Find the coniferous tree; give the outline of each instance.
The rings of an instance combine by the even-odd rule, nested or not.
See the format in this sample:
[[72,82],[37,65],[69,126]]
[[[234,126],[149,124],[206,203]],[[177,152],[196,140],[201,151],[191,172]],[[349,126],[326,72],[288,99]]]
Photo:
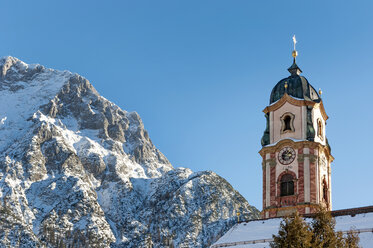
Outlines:
[[270,243],[270,248],[307,248],[311,247],[312,233],[307,223],[299,215],[297,211],[293,216],[284,218],[280,225],[280,229],[277,236],[273,235],[274,241]]
[[286,217],[281,223],[279,232],[277,236],[273,235],[274,240],[270,245],[271,248],[284,248],[301,247],[324,248],[358,248],[359,239],[358,235],[351,230],[344,237],[342,232],[335,232],[335,221],[330,212],[320,207],[314,218],[310,224],[306,223],[297,213],[291,217]]
[[360,240],[357,234],[355,233],[351,230],[347,233],[345,240],[345,247],[348,248],[359,248],[359,246],[358,244]]
[[344,238],[342,232],[335,231],[335,219],[331,216],[331,212],[327,211],[325,208],[319,207],[319,208],[312,222],[311,221],[311,226],[313,234],[312,243],[312,247],[319,248],[358,248],[359,238],[357,234],[350,230]]
[[325,209],[320,207],[317,212],[312,222],[311,221],[311,226],[313,234],[312,241],[312,247],[319,248],[338,248],[343,247],[344,240],[341,232],[335,232],[335,221],[330,212],[326,211]]

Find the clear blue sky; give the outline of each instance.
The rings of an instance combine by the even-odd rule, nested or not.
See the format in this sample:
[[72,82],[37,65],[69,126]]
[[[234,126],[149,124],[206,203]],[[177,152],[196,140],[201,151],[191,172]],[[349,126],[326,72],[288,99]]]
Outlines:
[[333,209],[372,205],[373,171],[372,153],[373,93],[373,1],[253,1],[241,0],[127,1],[39,1],[15,1],[5,0],[1,2],[0,56],[12,55],[28,63],[39,63],[48,67],[76,72],[88,78],[101,94],[125,110],[138,112],[142,118],[153,142],[169,159],[175,167],[188,167],[195,171],[212,170],[228,180],[250,203],[262,209],[262,182],[261,159],[258,152],[261,148],[260,140],[265,127],[265,119],[262,111],[268,103],[272,87],[281,79],[288,76],[287,68],[291,65],[292,35],[297,35],[298,64],[309,81],[317,89],[322,87],[324,104],[329,117],[327,133],[335,160],[332,171]]

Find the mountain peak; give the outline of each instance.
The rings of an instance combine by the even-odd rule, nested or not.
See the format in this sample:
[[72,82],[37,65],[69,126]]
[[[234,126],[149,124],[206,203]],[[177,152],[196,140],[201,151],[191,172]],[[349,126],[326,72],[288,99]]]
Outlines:
[[[247,212],[247,219],[258,217],[258,211],[252,207],[223,179],[213,173],[193,173],[187,169],[174,169],[165,156],[153,145],[140,117],[136,112],[127,112],[101,96],[87,79],[71,72],[48,69],[40,65],[29,65],[13,57],[2,57],[0,63],[0,202],[4,202],[2,207],[19,218],[23,227],[29,230],[31,243],[37,242],[35,237],[53,246],[50,230],[53,230],[53,237],[60,237],[67,245],[78,241],[73,237],[91,237],[81,246],[142,247],[147,234],[153,235],[155,247],[162,247],[166,239],[174,238],[178,247],[189,244],[195,247],[204,247],[211,242],[212,236],[233,224],[236,208]],[[202,235],[209,229],[207,237]],[[212,206],[218,208],[217,212]]]
[[10,56],[0,57],[0,77],[2,78],[6,77],[7,74],[10,69],[12,68],[16,71],[23,71],[28,69],[29,67],[30,66],[17,58]]

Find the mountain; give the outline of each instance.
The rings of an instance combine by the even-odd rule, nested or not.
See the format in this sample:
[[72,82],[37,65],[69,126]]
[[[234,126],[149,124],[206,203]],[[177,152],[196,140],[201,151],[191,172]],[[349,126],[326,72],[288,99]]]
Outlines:
[[246,220],[260,217],[258,210],[252,206],[225,180],[211,171],[194,172],[186,168],[174,168],[167,159],[153,144],[137,112],[126,112],[100,95],[88,81],[80,75],[46,68],[40,65],[29,65],[13,57],[0,58],[0,247],[129,247],[164,247],[168,245],[178,247],[206,247],[234,224],[238,209]]

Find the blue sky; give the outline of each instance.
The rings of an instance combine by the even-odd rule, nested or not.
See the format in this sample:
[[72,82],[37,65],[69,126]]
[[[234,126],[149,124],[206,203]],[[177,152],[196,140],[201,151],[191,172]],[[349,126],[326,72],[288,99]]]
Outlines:
[[372,75],[373,67],[373,1],[253,1],[241,0],[135,1],[8,1],[1,2],[0,56],[12,55],[28,63],[39,63],[48,67],[76,72],[86,77],[101,94],[127,111],[137,111],[141,116],[153,142],[168,158],[175,167],[188,167],[195,171],[212,170],[228,180],[250,203],[261,209],[262,203],[261,159],[258,152],[261,148],[260,140],[265,127],[265,119],[262,111],[268,103],[272,87],[281,79],[288,76],[287,68],[291,65],[292,35],[297,35],[298,64],[309,81],[316,89],[322,88],[325,108],[330,118],[327,124],[327,133],[335,160],[332,167],[332,197],[334,209],[372,205],[373,171],[372,153],[373,91]]

